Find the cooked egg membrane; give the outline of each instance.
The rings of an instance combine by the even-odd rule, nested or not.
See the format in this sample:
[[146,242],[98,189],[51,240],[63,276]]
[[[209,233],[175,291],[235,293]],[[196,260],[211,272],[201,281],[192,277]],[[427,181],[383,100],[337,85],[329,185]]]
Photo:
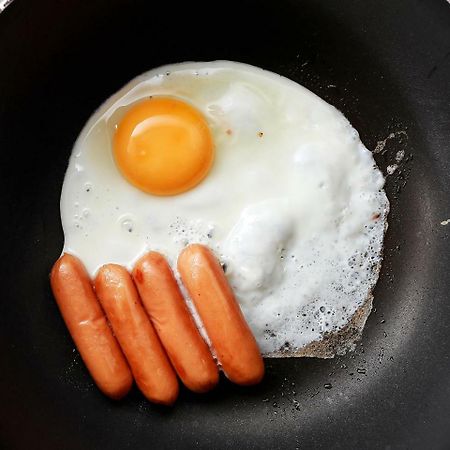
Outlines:
[[[132,268],[134,261],[147,251],[156,250],[164,254],[175,269],[178,253],[189,243],[203,243],[211,247],[219,258],[263,353],[269,355],[283,348],[300,349],[312,342],[321,340],[325,333],[340,330],[368,297],[377,280],[389,204],[383,188],[384,180],[371,154],[342,113],[300,85],[273,73],[241,63],[218,61],[205,63],[181,63],[152,70],[136,78],[106,101],[93,115],[83,129],[74,147],[65,178],[61,198],[61,214],[65,237],[64,251],[79,256],[93,277],[100,265],[112,262]],[[127,110],[136,103],[151,96],[168,96],[183,100],[198,109],[205,117],[213,136],[215,156],[211,171],[202,182],[187,192],[175,196],[159,197],[142,192],[126,181],[115,164],[112,148],[116,126]]]

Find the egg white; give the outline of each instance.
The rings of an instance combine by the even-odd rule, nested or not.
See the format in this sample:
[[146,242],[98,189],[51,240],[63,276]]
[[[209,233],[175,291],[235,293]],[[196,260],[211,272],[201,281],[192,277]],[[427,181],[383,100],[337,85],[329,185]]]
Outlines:
[[[263,353],[270,354],[287,345],[297,350],[322,337],[324,333],[341,329],[366,299],[377,280],[387,213],[389,204],[383,189],[384,180],[372,156],[342,113],[303,87],[281,76],[241,63],[219,61],[204,63],[187,63],[165,66],[148,72],[136,78],[105,102],[86,124],[75,144],[65,178],[61,198],[61,214],[65,237],[64,250],[81,258],[92,276],[102,264],[113,262],[131,268],[135,260],[149,249],[164,253],[174,268],[179,251],[189,243],[198,242],[208,244],[224,263],[227,275]],[[112,139],[116,125],[125,111],[138,101],[156,95],[171,96],[185,100],[203,113],[211,129],[215,145],[215,160],[210,173],[200,184],[188,192],[173,197],[158,197],[141,192],[122,177],[115,164],[112,153]]]

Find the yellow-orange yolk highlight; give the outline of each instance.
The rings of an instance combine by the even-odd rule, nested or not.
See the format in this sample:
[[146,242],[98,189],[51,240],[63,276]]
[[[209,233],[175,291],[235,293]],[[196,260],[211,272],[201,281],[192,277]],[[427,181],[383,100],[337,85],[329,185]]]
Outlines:
[[163,196],[179,194],[192,188],[200,182],[207,174],[212,164],[214,156],[214,150],[213,141],[209,127],[203,115],[193,107],[185,102],[177,99],[165,97],[154,97],[138,103],[128,110],[118,125],[114,139],[114,154],[117,166],[125,178],[132,184],[141,190],[151,194]]

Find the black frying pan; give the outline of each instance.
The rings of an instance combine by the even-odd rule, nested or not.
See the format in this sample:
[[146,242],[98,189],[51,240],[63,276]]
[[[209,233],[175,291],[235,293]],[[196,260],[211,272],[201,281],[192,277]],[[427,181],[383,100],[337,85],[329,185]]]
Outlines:
[[[223,448],[450,448],[450,225],[440,225],[450,217],[450,7],[444,0],[364,1],[247,1],[208,2],[134,1],[17,0],[0,15],[0,141],[1,195],[0,392],[0,447],[24,449]],[[333,360],[297,359],[267,361],[266,381],[252,389],[235,387],[223,379],[217,391],[201,397],[184,390],[173,410],[152,406],[135,390],[119,404],[108,400],[95,388],[75,349],[51,295],[48,280],[49,268],[59,255],[63,241],[59,215],[60,190],[71,147],[84,122],[101,102],[133,77],[153,67],[172,62],[218,59],[242,61],[272,70],[301,83],[344,112],[370,149],[394,132],[383,152],[375,155],[384,172],[400,149],[407,153],[400,167],[386,182],[392,208],[383,268],[375,293],[375,307],[356,352]]]

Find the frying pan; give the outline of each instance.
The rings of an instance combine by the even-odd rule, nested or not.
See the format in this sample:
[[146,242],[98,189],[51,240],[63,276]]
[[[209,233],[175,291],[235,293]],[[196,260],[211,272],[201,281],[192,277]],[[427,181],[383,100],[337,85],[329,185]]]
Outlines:
[[[0,16],[0,141],[1,195],[0,394],[0,446],[9,449],[240,448],[385,448],[450,449],[450,239],[450,173],[450,6],[443,0],[355,1],[269,1],[186,2],[41,0],[37,2],[16,0]],[[391,204],[383,267],[375,293],[375,306],[356,352],[330,359],[267,359],[267,375],[261,386],[240,389],[224,380],[212,394],[198,396],[183,390],[174,409],[162,409],[147,402],[136,389],[119,404],[108,400],[95,388],[76,351],[49,290],[48,272],[62,249],[63,237],[59,215],[59,195],[72,144],[87,119],[100,103],[136,75],[165,63],[233,59],[266,68],[299,82],[342,111],[359,132],[367,148],[381,150],[374,156],[385,174],[400,149],[406,153],[396,172],[387,177],[386,188]]]

